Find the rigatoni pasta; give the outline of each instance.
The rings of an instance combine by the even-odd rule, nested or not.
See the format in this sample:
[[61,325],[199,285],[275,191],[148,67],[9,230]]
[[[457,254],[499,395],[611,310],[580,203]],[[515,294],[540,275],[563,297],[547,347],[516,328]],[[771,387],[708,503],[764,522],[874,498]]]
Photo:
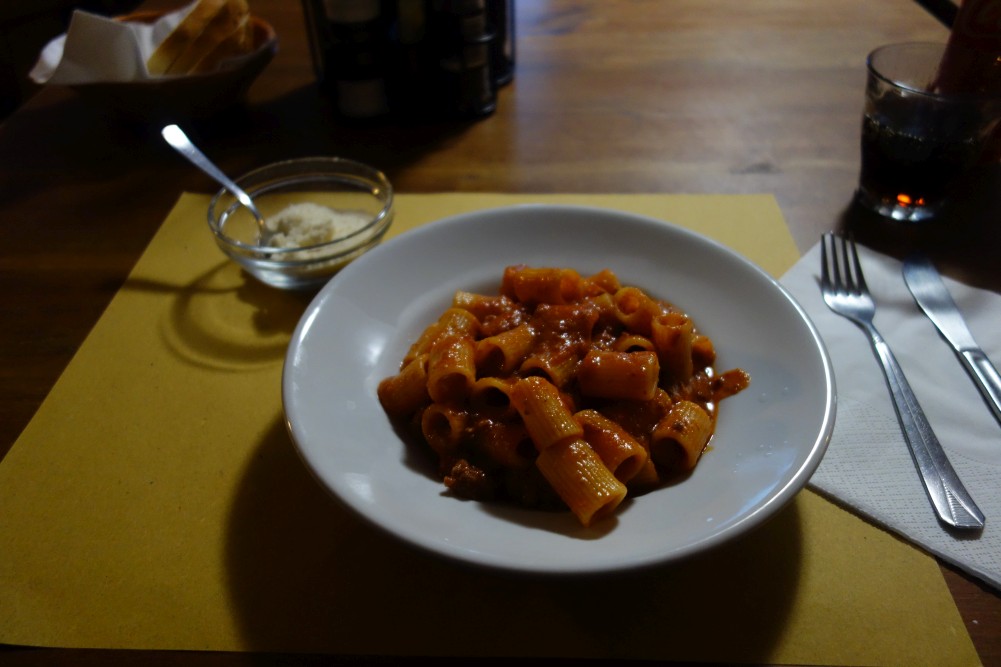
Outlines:
[[714,431],[719,401],[746,388],[751,378],[740,368],[716,373],[714,346],[685,312],[635,286],[623,285],[609,268],[585,277],[573,269],[512,266],[505,268],[497,296],[457,291],[449,308],[417,338],[406,353],[398,373],[380,382],[377,395],[390,418],[412,430],[436,457],[440,477],[455,496],[480,500],[509,500],[531,507],[569,509],[585,527],[614,512],[627,495],[637,495],[690,473],[706,450]]

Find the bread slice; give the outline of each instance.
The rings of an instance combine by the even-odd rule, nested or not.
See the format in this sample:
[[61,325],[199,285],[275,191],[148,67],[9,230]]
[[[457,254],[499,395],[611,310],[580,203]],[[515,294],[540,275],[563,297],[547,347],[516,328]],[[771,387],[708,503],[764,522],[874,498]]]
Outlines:
[[204,55],[188,69],[188,73],[195,74],[216,70],[222,62],[230,58],[238,57],[250,52],[253,46],[253,40],[252,27],[247,14],[236,27],[210,51]]
[[[245,0],[228,0],[205,26],[203,30],[174,61],[167,70],[167,75],[192,73],[194,66],[234,34],[242,35],[246,33],[246,27],[248,23],[249,9]],[[245,44],[241,38],[240,45]]]
[[[248,24],[249,10],[246,0],[199,0],[190,11],[156,49],[147,62],[147,67],[151,75],[181,75],[191,73],[193,68],[224,42],[235,40],[243,49],[249,50]],[[239,39],[233,36],[243,34]]]
[[209,21],[216,15],[228,0],[199,0],[195,5],[174,29],[155,50],[147,62],[147,67],[150,73],[156,75],[165,75],[172,63],[176,60],[192,41],[196,39],[204,30]]

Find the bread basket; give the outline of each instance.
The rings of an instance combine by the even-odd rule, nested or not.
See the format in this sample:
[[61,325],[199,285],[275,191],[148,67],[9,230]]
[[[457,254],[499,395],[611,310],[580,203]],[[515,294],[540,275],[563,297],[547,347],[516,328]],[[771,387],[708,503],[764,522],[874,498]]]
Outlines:
[[[279,46],[276,31],[267,21],[251,15],[252,49],[237,66],[223,67],[214,71],[191,75],[161,77],[140,81],[78,84],[70,87],[80,95],[110,113],[135,119],[157,122],[187,118],[201,118],[213,116],[243,101],[250,86],[274,57]],[[153,23],[165,13],[157,11],[139,11],[115,18],[119,21]]]

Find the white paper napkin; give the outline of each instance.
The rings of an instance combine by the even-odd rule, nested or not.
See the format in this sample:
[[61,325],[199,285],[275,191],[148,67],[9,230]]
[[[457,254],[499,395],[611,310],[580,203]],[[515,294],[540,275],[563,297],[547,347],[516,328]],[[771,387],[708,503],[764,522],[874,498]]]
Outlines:
[[174,12],[170,12],[151,24],[118,21],[80,10],[74,11],[67,32],[51,40],[43,49],[29,76],[35,83],[68,85],[102,82],[121,82],[151,79],[146,63],[155,49],[196,4],[192,3]]
[[[900,262],[860,246],[859,250],[866,280],[877,304],[875,323],[893,351],[959,477],[986,516],[985,530],[965,538],[949,532],[938,522],[905,443],[880,366],[862,329],[828,309],[819,290],[820,246],[818,242],[781,280],[816,324],[828,348],[834,367],[838,401],[836,423],[828,451],[809,486],[997,588],[1001,588],[1001,428],[952,350],[917,306],[903,280]],[[997,366],[1001,360],[1001,295],[944,279],[978,343]]]

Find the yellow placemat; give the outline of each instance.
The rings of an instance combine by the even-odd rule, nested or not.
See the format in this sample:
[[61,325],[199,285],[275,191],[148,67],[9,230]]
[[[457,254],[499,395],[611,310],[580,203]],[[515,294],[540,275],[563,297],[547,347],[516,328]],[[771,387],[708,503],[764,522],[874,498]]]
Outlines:
[[[767,525],[702,557],[637,573],[560,581],[514,577],[462,567],[410,550],[355,518],[324,492],[301,465],[281,421],[280,377],[286,344],[310,297],[264,288],[222,257],[204,226],[207,196],[184,194],[0,469],[0,643],[76,647],[335,652],[345,654],[602,657],[824,664],[979,665],[979,661],[934,560],[805,490]],[[771,196],[577,195],[401,195],[393,235],[443,215],[524,201],[581,203],[637,212],[679,223],[719,239],[779,276],[799,258],[777,206]]]

